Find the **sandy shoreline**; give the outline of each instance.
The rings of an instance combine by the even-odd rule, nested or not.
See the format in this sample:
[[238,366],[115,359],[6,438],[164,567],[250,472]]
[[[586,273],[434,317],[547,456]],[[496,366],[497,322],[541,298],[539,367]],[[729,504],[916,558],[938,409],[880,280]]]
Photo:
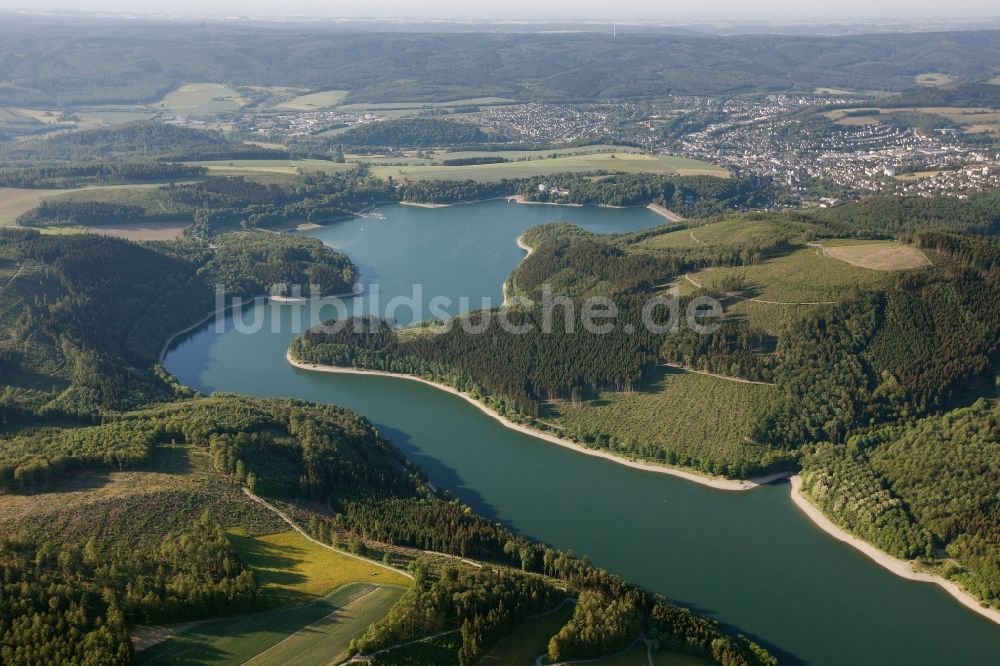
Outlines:
[[506,196],[506,200],[515,202],[519,204],[528,205],[542,205],[557,206],[580,207],[584,207],[584,204],[574,203],[563,203],[553,202],[531,201],[527,200],[521,195]]
[[[172,334],[165,342],[160,351],[158,362],[161,366],[170,347],[176,339],[194,330],[199,328],[212,319],[218,316],[223,315],[238,306],[234,303],[221,309],[217,309],[212,311],[195,323]],[[267,298],[266,296],[258,296],[253,299],[254,303]],[[240,308],[250,303],[239,303]]]
[[964,606],[995,623],[1000,624],[1000,610],[982,606],[978,600],[955,583],[936,574],[914,571],[910,563],[892,556],[873,545],[851,534],[834,523],[801,492],[801,476],[795,474],[790,480],[792,501],[816,526],[831,536],[853,547],[887,570],[896,575],[911,581],[931,583],[939,586]]
[[399,203],[402,205],[412,206],[416,207],[432,209],[441,208],[451,207],[453,204],[435,203],[427,203],[408,201],[400,201]]
[[[510,297],[509,293],[510,281],[510,277],[502,284],[502,294],[503,298],[502,307],[506,307],[510,305]],[[527,245],[523,238],[523,234],[517,237],[516,242],[517,246],[526,252],[526,256],[521,259],[521,262],[533,253],[533,247]]]
[[295,359],[286,351],[286,358],[290,364],[297,368],[305,370],[338,374],[373,375],[419,382],[449,393],[463,399],[510,429],[582,454],[605,459],[632,468],[675,476],[719,490],[730,491],[746,491],[787,476],[785,472],[747,480],[734,480],[704,475],[658,464],[628,459],[602,450],[592,449],[534,428],[509,421],[484,404],[449,386],[435,382],[413,375],[307,363]]
[[[223,316],[231,310],[237,307],[247,307],[251,302],[255,304],[261,301],[272,301],[278,303],[305,303],[312,299],[303,297],[270,296],[258,295],[247,301],[238,303],[232,303],[223,308],[212,311],[196,322],[172,334],[166,341],[160,351],[158,363],[162,365],[164,359],[170,347],[176,339],[201,327],[215,317]],[[317,300],[353,298],[365,292],[363,286],[359,284],[353,292],[321,297]]]
[[516,238],[516,245],[527,253],[525,259],[533,253],[534,248],[526,243],[524,239],[524,234],[522,234]]

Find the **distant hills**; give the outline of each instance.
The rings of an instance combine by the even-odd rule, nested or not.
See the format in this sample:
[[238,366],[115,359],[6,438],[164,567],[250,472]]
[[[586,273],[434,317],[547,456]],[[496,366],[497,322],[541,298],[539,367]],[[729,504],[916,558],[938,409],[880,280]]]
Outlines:
[[960,81],[985,81],[1000,73],[1000,31],[852,35],[839,37],[774,35],[722,36],[692,33],[636,32],[634,28],[615,37],[599,33],[434,33],[336,32],[329,28],[288,25],[279,29],[254,25],[108,24],[61,25],[33,20],[29,31],[16,18],[0,25],[0,106],[128,103],[152,101],[185,82],[211,81],[231,84],[351,90],[350,101],[428,101],[496,96],[527,100],[581,101],[614,98],[645,98],[670,94],[713,94],[809,90],[822,86],[858,90],[915,91],[917,74],[943,72]]

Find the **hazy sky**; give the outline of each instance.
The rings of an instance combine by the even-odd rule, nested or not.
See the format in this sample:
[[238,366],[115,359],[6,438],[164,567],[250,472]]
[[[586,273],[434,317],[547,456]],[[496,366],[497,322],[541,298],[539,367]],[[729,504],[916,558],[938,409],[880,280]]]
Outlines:
[[81,3],[75,0],[0,0],[0,10],[40,10],[101,11],[214,15],[284,15],[338,17],[396,17],[419,18],[443,17],[564,18],[613,18],[680,19],[702,17],[767,18],[929,18],[957,18],[1000,15],[997,0],[837,0],[833,2],[811,2],[807,0],[700,0],[696,2],[667,0],[462,0],[280,0],[96,0]]

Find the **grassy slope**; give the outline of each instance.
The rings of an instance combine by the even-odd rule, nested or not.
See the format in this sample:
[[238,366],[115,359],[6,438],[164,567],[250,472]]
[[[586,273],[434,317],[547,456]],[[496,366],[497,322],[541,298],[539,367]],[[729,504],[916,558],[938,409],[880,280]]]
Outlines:
[[460,666],[457,655],[462,643],[461,635],[455,632],[426,641],[415,643],[377,655],[368,662],[371,666]]
[[[449,167],[434,165],[429,161],[412,158],[353,158],[359,161],[373,162],[372,174],[381,178],[420,180],[473,180],[481,182],[492,182],[507,178],[521,178],[568,172],[579,173],[603,170],[611,172],[650,173],[728,176],[727,172],[715,166],[692,159],[679,157],[642,155],[628,152],[616,153],[594,153],[590,152],[551,159],[547,158],[492,164]],[[338,163],[319,160],[220,160],[193,162],[189,164],[207,166],[213,175],[243,175],[267,173],[292,175],[299,169],[335,172],[353,169],[357,165],[350,163]],[[437,159],[455,159],[465,156],[477,156],[481,153],[443,153]],[[514,158],[521,155],[550,154],[554,151],[511,151],[510,156]],[[410,166],[390,166],[379,162],[407,162]],[[504,155],[504,153],[482,153],[486,155]]]
[[696,281],[710,288],[728,276],[743,275],[748,288],[746,295],[763,300],[781,302],[803,302],[834,301],[849,294],[856,288],[877,287],[888,284],[894,277],[892,273],[877,271],[854,266],[830,257],[823,256],[820,250],[808,247],[799,249],[789,254],[768,260],[759,265],[742,267],[715,267],[706,269],[690,276]]
[[[295,635],[295,645],[318,658],[314,661],[297,662],[321,664],[328,663],[324,657],[333,650],[334,657],[346,651],[349,640],[362,633],[372,621],[383,614],[402,595],[402,587],[380,587],[366,583],[353,583],[342,586],[313,602],[274,610],[199,624],[160,644],[138,654],[139,664],[208,664],[231,665],[242,664],[273,647],[275,656],[286,655],[284,646],[278,647],[280,643],[303,628],[320,623],[315,629],[310,628],[308,633]],[[258,663],[288,663],[264,655]],[[323,622],[325,618],[339,609],[344,611],[336,616],[336,622]],[[331,645],[313,645],[325,641]]]
[[36,207],[44,197],[63,192],[59,190],[13,188],[0,188],[0,226],[12,226],[18,216]]
[[235,534],[231,536],[231,541],[240,558],[252,568],[268,594],[276,604],[301,602],[312,599],[348,582],[364,582],[403,585],[409,585],[409,580],[397,573],[371,562],[366,562],[321,547],[307,540],[296,532],[289,530],[274,534],[254,537]]
[[481,182],[497,181],[506,178],[521,178],[568,172],[579,173],[601,170],[612,172],[641,173],[679,173],[683,175],[707,174],[712,175],[726,175],[725,171],[714,166],[685,158],[652,156],[627,153],[601,153],[556,158],[458,167],[426,166],[393,167],[387,166],[373,168],[374,175],[384,178],[423,180],[469,179]]
[[768,239],[782,232],[778,225],[768,220],[745,220],[738,217],[722,221],[658,235],[645,239],[634,246],[638,249],[659,249],[663,248],[682,249],[689,248],[694,249],[702,245],[720,246],[734,246]]
[[326,664],[345,655],[349,642],[386,613],[402,594],[409,580],[372,562],[366,562],[317,546],[293,530],[262,536],[230,535],[239,557],[253,569],[271,603],[278,607],[274,610],[199,624],[140,654],[142,663],[196,663],[241,664],[252,658],[253,664]]
[[154,546],[166,535],[194,521],[206,510],[224,526],[258,534],[283,530],[284,523],[263,508],[248,500],[238,488],[212,470],[208,454],[200,449],[177,445],[159,447],[149,469],[126,471],[91,470],[78,472],[44,493],[0,495],[0,533],[14,533],[20,530],[57,535],[66,542],[83,543],[93,534],[100,540],[141,546]]
[[334,663],[347,656],[347,651],[350,641],[363,633],[369,625],[382,618],[403,594],[403,587],[382,585],[340,608],[335,612],[304,628],[245,663],[255,666],[323,666]]
[[276,105],[276,109],[300,111],[309,111],[329,108],[338,105],[349,93],[349,91],[341,90],[333,90],[329,91],[317,92],[294,97]]

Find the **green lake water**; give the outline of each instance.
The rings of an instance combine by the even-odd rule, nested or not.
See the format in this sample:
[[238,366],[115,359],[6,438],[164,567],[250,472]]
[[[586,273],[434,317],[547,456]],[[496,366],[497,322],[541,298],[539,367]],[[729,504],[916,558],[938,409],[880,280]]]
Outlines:
[[[714,618],[766,645],[786,663],[821,664],[1000,665],[1000,627],[962,607],[937,586],[903,581],[815,527],[790,502],[787,483],[741,493],[718,491],[665,475],[631,469],[605,460],[583,456],[508,429],[461,399],[421,384],[387,377],[335,375],[298,370],[286,364],[285,351],[293,335],[310,324],[308,305],[266,303],[252,306],[235,316],[248,323],[259,317],[266,324],[258,333],[238,333],[229,317],[222,332],[213,323],[179,341],[165,359],[166,368],[186,384],[203,391],[239,392],[263,396],[288,396],[346,406],[368,417],[442,488],[447,488],[481,513],[531,537],[590,557],[600,566]],[[478,309],[484,296],[496,305],[501,299],[501,283],[524,254],[515,245],[516,236],[535,224],[565,219],[597,232],[634,230],[664,222],[649,211],[516,205],[500,201],[438,209],[384,206],[385,220],[356,219],[310,233],[348,253],[361,268],[368,297],[377,291],[383,305],[396,295],[411,295],[414,282],[423,285],[418,313],[396,310],[397,321],[424,316],[431,297],[446,296],[455,303],[446,310],[457,313],[463,295]],[[366,297],[356,306],[366,310]]]

